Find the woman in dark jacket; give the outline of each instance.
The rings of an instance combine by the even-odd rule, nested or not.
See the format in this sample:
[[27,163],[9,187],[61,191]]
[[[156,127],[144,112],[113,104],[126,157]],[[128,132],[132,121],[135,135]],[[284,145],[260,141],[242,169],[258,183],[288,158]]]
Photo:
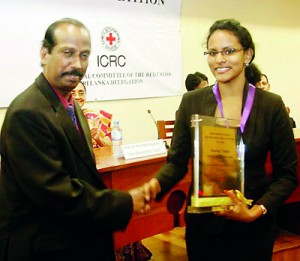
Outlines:
[[[207,49],[206,53],[208,64],[216,79],[216,85],[186,93],[183,97],[178,112],[174,130],[173,145],[168,154],[167,161],[156,176],[145,185],[145,190],[150,198],[161,197],[186,174],[188,162],[193,153],[191,129],[190,125],[191,115],[195,114],[232,119],[240,121],[240,130],[246,148],[245,157],[245,197],[253,200],[253,204],[249,207],[239,200],[233,191],[223,192],[233,200],[234,207],[227,210],[204,214],[186,214],[186,241],[189,260],[212,261],[222,260],[251,261],[271,261],[275,236],[276,212],[297,186],[297,156],[294,138],[285,107],[281,97],[273,93],[263,91],[248,83],[245,72],[255,56],[255,48],[250,33],[239,22],[232,19],[217,20],[210,28],[207,40]],[[271,153],[272,169],[272,175],[271,179],[267,176],[265,165],[268,153]]]

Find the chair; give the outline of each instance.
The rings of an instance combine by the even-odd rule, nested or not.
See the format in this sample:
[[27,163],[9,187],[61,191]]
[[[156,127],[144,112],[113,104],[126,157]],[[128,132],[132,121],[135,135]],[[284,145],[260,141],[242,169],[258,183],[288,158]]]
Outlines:
[[167,140],[169,145],[170,145],[173,137],[173,132],[174,128],[175,120],[158,120],[157,122],[157,126],[159,139],[162,139],[167,142]]

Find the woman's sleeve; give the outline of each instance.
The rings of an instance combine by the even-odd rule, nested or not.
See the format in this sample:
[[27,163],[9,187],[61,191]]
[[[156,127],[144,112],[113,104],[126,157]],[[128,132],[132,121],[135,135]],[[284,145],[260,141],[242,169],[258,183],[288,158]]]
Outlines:
[[280,97],[272,106],[274,108],[272,115],[268,115],[272,118],[271,135],[271,152],[272,172],[270,185],[262,197],[258,200],[257,204],[263,204],[268,209],[276,208],[283,204],[286,199],[290,196],[298,184],[297,177],[297,161],[298,161],[295,141],[292,128],[291,128],[288,115],[283,102]]

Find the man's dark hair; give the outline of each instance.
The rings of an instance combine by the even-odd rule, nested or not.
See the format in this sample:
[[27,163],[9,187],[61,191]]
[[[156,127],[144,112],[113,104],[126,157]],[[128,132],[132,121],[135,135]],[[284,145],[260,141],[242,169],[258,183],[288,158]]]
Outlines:
[[260,70],[255,63],[251,63],[248,68],[249,69],[245,70],[246,77],[249,83],[253,84],[255,86],[260,80],[261,82],[261,76],[262,74]]
[[194,74],[188,74],[187,78],[186,76],[185,84],[187,91],[191,91],[195,89],[201,82],[202,79],[198,76]]
[[45,34],[44,38],[42,42],[42,47],[47,49],[49,54],[50,52],[51,54],[53,47],[57,44],[54,34],[55,36],[55,30],[62,24],[71,24],[75,26],[84,28],[85,29],[89,32],[89,31],[85,25],[79,21],[75,19],[69,18],[63,18],[51,24],[48,28]]
[[203,81],[207,81],[208,83],[208,79],[207,76],[199,72],[195,72],[194,74],[188,74],[187,78],[186,76],[185,84],[187,91],[191,91],[196,89],[196,87]]
[[204,74],[199,72],[195,72],[195,75],[200,77],[202,80],[203,81],[207,81],[208,83],[208,77]]

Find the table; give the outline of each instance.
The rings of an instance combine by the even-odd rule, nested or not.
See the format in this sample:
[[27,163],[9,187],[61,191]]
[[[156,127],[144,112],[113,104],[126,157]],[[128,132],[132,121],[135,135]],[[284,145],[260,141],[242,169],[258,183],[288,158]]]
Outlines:
[[[192,177],[191,172],[191,168],[189,168],[187,175],[159,202],[152,202],[150,205],[152,210],[147,214],[143,215],[134,213],[132,218],[125,231],[115,233],[115,247],[117,248],[129,243],[141,240],[154,235],[171,230],[176,226],[183,226],[185,225],[183,216],[185,207],[185,201],[189,185]],[[111,148],[106,147],[94,149],[97,168],[104,181],[108,188],[123,190],[128,190],[142,185],[151,179],[160,168],[165,161],[167,156],[160,156],[162,155],[139,158],[131,160],[126,160],[123,158],[117,158],[112,155]]]

